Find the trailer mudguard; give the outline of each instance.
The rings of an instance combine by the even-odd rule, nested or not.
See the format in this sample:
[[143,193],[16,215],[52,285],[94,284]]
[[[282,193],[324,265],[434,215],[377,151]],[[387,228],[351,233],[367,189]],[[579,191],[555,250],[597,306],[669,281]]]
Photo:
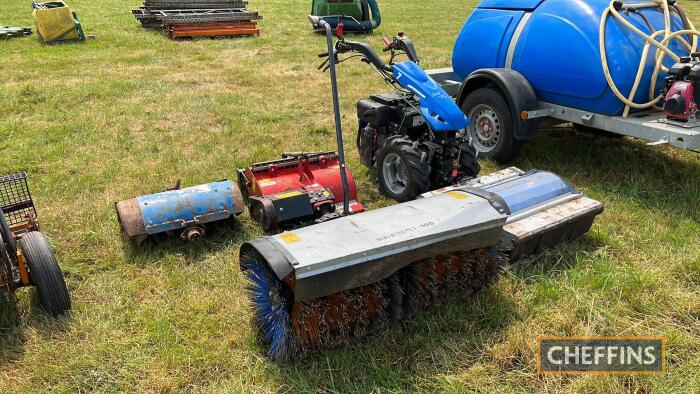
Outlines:
[[491,68],[476,70],[466,78],[458,94],[456,102],[461,106],[468,95],[475,90],[491,85],[495,85],[501,92],[508,103],[511,111],[514,124],[515,136],[516,140],[525,140],[535,136],[539,127],[539,123],[538,119],[533,119],[523,120],[520,115],[524,111],[533,111],[538,109],[538,100],[534,90],[528,81],[518,72],[510,69],[500,68]]

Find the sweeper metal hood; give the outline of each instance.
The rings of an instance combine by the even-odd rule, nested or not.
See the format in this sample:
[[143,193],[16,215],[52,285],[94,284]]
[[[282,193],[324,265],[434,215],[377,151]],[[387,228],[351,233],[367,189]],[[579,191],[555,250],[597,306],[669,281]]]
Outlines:
[[383,280],[402,268],[414,262],[439,255],[488,247],[498,243],[508,216],[507,206],[498,195],[477,189],[463,188],[427,198],[347,217],[274,236],[257,239],[242,246],[242,253],[247,249],[254,249],[267,263],[279,280],[286,282],[294,292],[294,300],[301,301],[322,297],[346,290],[363,286]]

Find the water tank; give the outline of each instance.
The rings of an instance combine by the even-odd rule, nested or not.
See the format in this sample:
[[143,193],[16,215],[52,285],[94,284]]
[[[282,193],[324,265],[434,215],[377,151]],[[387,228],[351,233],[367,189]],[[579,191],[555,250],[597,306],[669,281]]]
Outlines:
[[[621,115],[625,105],[619,101],[607,84],[603,71],[599,47],[599,24],[604,11],[610,4],[610,0],[483,0],[469,18],[458,36],[453,53],[453,67],[457,75],[463,79],[477,69],[488,68],[511,68],[521,73],[532,85],[541,101],[608,115]],[[607,51],[611,73],[620,91],[626,95],[630,92],[638,69],[645,41],[610,15],[605,32]],[[654,50],[650,50],[646,65],[646,71],[635,99],[636,102],[647,102],[654,63]],[[663,13],[655,9],[642,10],[656,31],[664,28]],[[644,33],[650,34],[650,30],[640,15],[631,14],[625,18]],[[672,30],[683,30],[681,18],[674,14],[672,20]],[[682,55],[681,44],[674,40],[670,48]],[[659,91],[663,85],[663,72],[657,84]],[[643,1],[626,1],[626,5]],[[666,66],[674,62],[667,58]]]

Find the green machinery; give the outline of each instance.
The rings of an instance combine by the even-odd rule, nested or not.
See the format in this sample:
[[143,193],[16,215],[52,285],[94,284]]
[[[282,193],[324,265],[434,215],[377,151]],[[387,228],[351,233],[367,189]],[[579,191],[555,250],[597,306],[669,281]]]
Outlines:
[[313,0],[311,13],[309,19],[315,30],[321,31],[321,21],[326,21],[334,30],[341,23],[344,27],[344,31],[349,32],[362,32],[369,33],[381,25],[381,15],[378,4],[376,0]]
[[86,40],[86,36],[79,21],[76,13],[72,11],[63,1],[54,1],[43,3],[39,3],[33,0],[33,16],[36,26],[37,33],[43,43],[47,44],[51,44],[59,42],[82,42]]
[[322,16],[341,15],[350,18],[354,18],[361,22],[364,18],[368,10],[366,3],[363,8],[363,2],[359,0],[315,0],[312,5],[312,15]]

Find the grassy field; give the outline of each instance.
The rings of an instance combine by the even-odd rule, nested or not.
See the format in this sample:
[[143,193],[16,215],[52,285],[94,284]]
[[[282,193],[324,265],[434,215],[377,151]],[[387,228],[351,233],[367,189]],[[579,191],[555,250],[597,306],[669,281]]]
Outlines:
[[[18,292],[16,314],[5,312],[0,325],[0,391],[307,392],[466,392],[697,392],[700,385],[700,155],[664,148],[651,148],[638,141],[599,138],[565,129],[548,130],[528,144],[515,164],[522,168],[541,168],[560,173],[593,198],[606,202],[606,211],[585,238],[514,265],[494,288],[467,302],[449,305],[359,341],[292,365],[280,366],[267,361],[253,331],[237,256],[241,242],[262,235],[246,214],[235,231],[220,231],[199,245],[184,245],[175,240],[137,250],[123,243],[113,206],[115,201],[163,189],[181,178],[186,186],[235,176],[236,168],[277,157],[283,150],[320,150],[334,147],[328,76],[315,71],[324,38],[312,34],[306,21],[310,0],[251,0],[251,7],[265,15],[260,38],[173,42],[157,32],[141,29],[130,13],[139,0],[71,0],[87,31],[98,38],[83,45],[41,46],[34,37],[0,42],[0,172],[28,171],[44,229],[57,249],[76,309],[69,318],[53,320],[37,309],[30,290]],[[537,335],[664,335],[668,337],[668,375],[659,377],[540,377],[534,372]],[[382,0],[385,22],[373,36],[361,37],[379,46],[382,38],[403,29],[415,39],[426,68],[449,66],[453,40],[476,1],[460,0],[434,2]],[[363,64],[347,62],[341,68],[341,90],[347,141],[355,140],[354,102],[385,87]],[[349,160],[359,183],[362,199],[371,209],[390,204],[378,194],[368,171],[360,166],[356,149],[349,143]],[[29,1],[4,0],[0,9],[0,24],[32,25]],[[684,1],[693,19],[700,22],[700,4]],[[497,170],[497,165],[485,163],[485,173]]]

